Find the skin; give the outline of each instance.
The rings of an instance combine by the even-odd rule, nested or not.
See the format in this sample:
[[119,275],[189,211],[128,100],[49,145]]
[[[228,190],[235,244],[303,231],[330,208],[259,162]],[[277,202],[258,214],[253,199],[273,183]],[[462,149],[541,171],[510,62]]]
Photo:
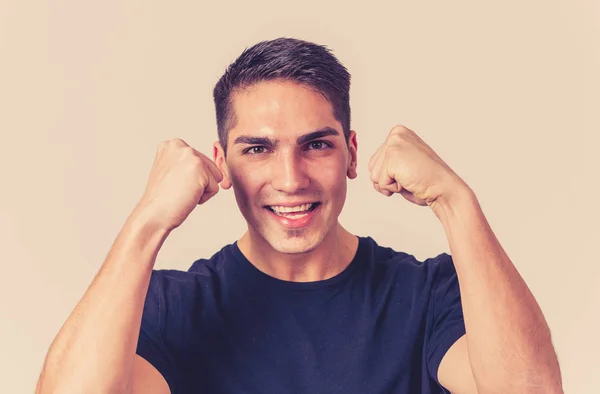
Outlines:
[[548,326],[537,302],[493,232],[473,191],[415,132],[403,126],[395,126],[369,162],[370,178],[375,189],[387,196],[398,194],[417,205],[429,206],[442,225],[448,240],[459,283],[466,334],[454,343],[442,359],[438,372],[438,378],[441,384],[454,393],[562,393],[561,373]]
[[[347,143],[340,123],[333,115],[332,106],[325,98],[308,88],[292,82],[262,82],[249,89],[233,94],[232,101],[237,120],[236,125],[229,130],[227,155],[218,141],[214,146],[214,160],[223,174],[222,189],[233,188],[240,211],[248,223],[248,230],[238,241],[239,248],[260,270],[279,279],[293,281],[314,281],[329,278],[341,272],[350,262],[358,246],[358,239],[341,226],[338,219],[346,198],[347,180],[356,178],[356,160],[357,146],[356,133],[352,130]],[[294,202],[320,202],[318,209],[310,224],[301,228],[286,228],[276,221],[264,205],[296,204]],[[253,141],[248,138],[264,138],[270,141]],[[325,130],[319,136],[310,134]]]
[[[219,144],[215,144],[213,161],[177,138],[160,144],[145,192],[119,234],[99,272],[51,345],[36,388],[37,393],[59,393],[105,392],[161,394],[170,392],[166,382],[155,368],[135,353],[144,302],[156,256],[171,231],[181,225],[196,206],[205,203],[222,188],[233,187],[240,210],[248,222],[248,230],[238,241],[241,250],[259,269],[282,280],[311,281],[332,277],[344,269],[357,251],[357,239],[339,224],[338,217],[344,205],[347,178],[356,178],[356,133],[352,132],[347,143],[329,104],[323,97],[307,88],[292,83],[272,82],[259,84],[232,97],[238,123],[229,132],[227,156]],[[493,233],[472,190],[412,130],[397,125],[370,160],[369,171],[374,188],[386,196],[398,194],[415,204],[430,207],[445,230],[458,276],[467,334],[451,347],[440,364],[438,380],[453,393],[562,393],[560,372],[547,325],[537,303]],[[322,202],[311,223],[302,228],[289,229],[274,220],[263,206],[298,201]],[[238,143],[243,136],[278,139],[276,144]],[[333,132],[315,139],[297,141],[308,134],[325,128]]]
[[83,296],[54,339],[46,356],[36,387],[37,394],[123,393],[134,394],[159,394],[170,393],[164,377],[148,362],[135,353],[140,332],[142,314],[150,279],[158,253],[171,231],[181,225],[196,206],[205,202],[217,193],[222,176],[213,161],[178,138],[160,143],[158,148],[145,191],[116,238],[104,262]]
[[[358,241],[337,222],[346,197],[346,179],[356,177],[356,134],[353,130],[346,146],[339,122],[334,118],[331,105],[319,94],[294,82],[261,82],[250,89],[234,94],[233,102],[237,123],[229,132],[227,156],[219,143],[215,144],[214,159],[223,176],[221,186],[226,189],[233,186],[238,205],[248,224],[248,230],[239,241],[240,248],[257,267],[270,275],[284,280],[307,281],[325,279],[343,271],[356,251]],[[396,126],[373,155],[368,166],[373,187],[384,196],[399,194],[412,203],[430,207],[444,228],[458,275],[467,334],[458,340],[443,358],[438,373],[439,382],[454,393],[562,393],[562,386],[557,359],[553,349],[547,324],[535,299],[494,235],[471,189],[415,132],[403,126]],[[322,209],[309,225],[301,229],[286,229],[274,221],[264,205],[298,201],[322,201]],[[298,137],[326,127],[338,131],[338,135],[323,137],[317,143],[297,144]],[[245,137],[268,138],[271,142],[251,140]]]

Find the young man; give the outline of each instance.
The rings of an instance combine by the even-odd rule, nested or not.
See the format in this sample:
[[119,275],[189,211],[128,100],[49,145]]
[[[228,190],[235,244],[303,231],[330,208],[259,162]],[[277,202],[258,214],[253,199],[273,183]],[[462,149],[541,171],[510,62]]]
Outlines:
[[[248,48],[228,69],[214,90],[219,138],[212,160],[177,139],[160,145],[144,195],[126,223],[94,281],[52,344],[38,384],[38,393],[438,393],[562,393],[560,373],[547,326],[538,305],[493,234],[471,189],[412,130],[395,125],[368,165],[374,188],[386,196],[397,194],[416,204],[430,207],[446,231],[452,255],[442,254],[421,263],[409,254],[378,245],[372,238],[355,236],[340,225],[338,218],[345,201],[347,179],[357,177],[357,134],[350,128],[349,73],[325,47],[294,39],[276,39]],[[233,188],[240,211],[248,223],[248,231],[235,243],[223,247],[210,258],[197,260],[188,271],[153,270],[156,254],[169,233],[182,223],[197,204],[206,203],[220,188]]]

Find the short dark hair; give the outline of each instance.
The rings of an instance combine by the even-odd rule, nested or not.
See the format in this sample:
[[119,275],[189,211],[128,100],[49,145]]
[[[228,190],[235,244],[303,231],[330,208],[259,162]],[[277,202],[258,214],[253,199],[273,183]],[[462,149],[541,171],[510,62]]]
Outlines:
[[213,95],[216,111],[216,117],[219,140],[226,152],[228,131],[234,127],[236,121],[230,98],[233,93],[262,81],[282,80],[295,82],[306,86],[323,95],[332,105],[335,117],[341,124],[347,141],[350,133],[350,74],[326,46],[313,43],[298,39],[282,37],[272,40],[260,42],[250,48],[246,48],[236,60],[229,66],[214,88]]

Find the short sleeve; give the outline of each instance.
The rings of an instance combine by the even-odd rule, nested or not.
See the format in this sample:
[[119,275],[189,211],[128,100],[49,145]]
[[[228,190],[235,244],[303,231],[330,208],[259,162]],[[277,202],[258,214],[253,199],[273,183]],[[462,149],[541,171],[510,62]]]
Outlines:
[[439,384],[437,377],[439,366],[445,354],[456,341],[466,333],[465,328],[458,279],[451,255],[444,253],[431,260],[433,277],[432,297],[430,302],[429,319],[430,324],[427,351],[428,368],[432,378]]
[[179,390],[180,378],[173,352],[165,341],[163,335],[165,302],[164,299],[164,279],[159,271],[153,271],[145,301],[136,353],[145,359],[157,369],[165,379],[170,388],[171,394],[176,394]]

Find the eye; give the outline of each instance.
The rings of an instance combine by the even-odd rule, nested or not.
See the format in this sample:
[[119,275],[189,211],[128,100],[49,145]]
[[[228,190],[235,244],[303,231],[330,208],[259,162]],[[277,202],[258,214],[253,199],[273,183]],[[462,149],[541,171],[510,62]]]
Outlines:
[[319,140],[315,140],[317,141],[312,141],[308,143],[308,149],[311,150],[322,150],[326,148],[327,147],[329,147],[333,146],[329,143],[325,141]]
[[266,149],[266,147],[264,146],[253,146],[248,148],[243,151],[244,154],[250,154],[252,155],[265,153]]

